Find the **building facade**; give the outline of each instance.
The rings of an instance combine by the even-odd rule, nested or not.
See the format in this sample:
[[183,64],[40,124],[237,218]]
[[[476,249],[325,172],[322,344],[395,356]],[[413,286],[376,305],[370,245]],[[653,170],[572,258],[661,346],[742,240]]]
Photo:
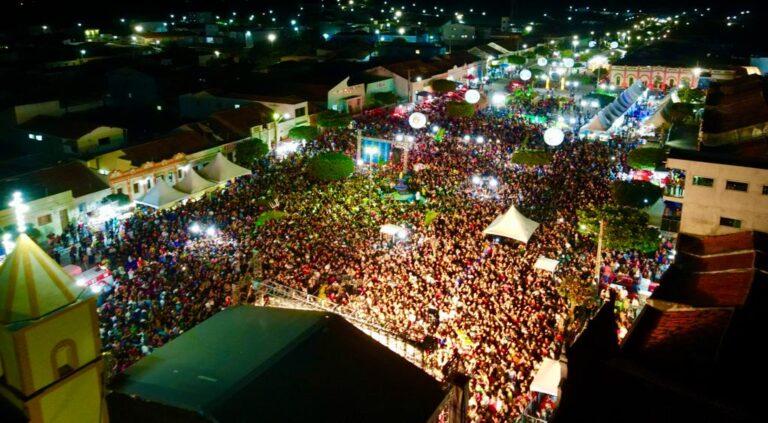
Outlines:
[[728,69],[714,69],[656,66],[618,65],[612,65],[610,68],[610,83],[623,88],[629,87],[636,81],[642,81],[648,88],[663,89],[672,88],[681,86],[690,87],[698,87],[703,74],[704,75],[712,75],[707,77],[712,80],[726,80],[734,78],[737,74],[736,70]]

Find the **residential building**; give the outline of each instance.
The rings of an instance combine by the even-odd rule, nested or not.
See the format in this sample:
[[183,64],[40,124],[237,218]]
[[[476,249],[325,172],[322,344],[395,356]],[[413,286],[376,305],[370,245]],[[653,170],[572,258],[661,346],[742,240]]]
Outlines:
[[365,72],[361,72],[346,78],[328,91],[328,98],[327,109],[354,114],[360,113],[370,100],[373,94],[383,92],[396,93],[394,78]]
[[17,142],[23,151],[36,152],[42,149],[51,152],[61,152],[65,154],[79,156],[112,150],[122,145],[126,140],[126,129],[102,125],[64,116],[59,117],[43,115],[39,115],[22,123],[16,128]]
[[708,90],[699,137],[702,145],[710,147],[734,143],[740,143],[765,138],[768,134],[768,99],[766,95],[768,91],[768,78],[752,75],[728,81],[713,83]]
[[381,76],[391,77],[394,81],[395,91],[399,97],[414,101],[419,93],[431,91],[430,82],[435,79],[446,79],[464,83],[482,78],[484,61],[466,52],[456,52],[451,54],[430,59],[421,59],[405,61],[381,66],[371,69],[369,73]]
[[29,208],[26,217],[28,224],[44,233],[59,233],[70,223],[85,220],[88,214],[94,212],[99,206],[102,199],[111,193],[110,187],[102,176],[93,171],[80,162],[73,161],[68,163],[58,165],[6,178],[0,181],[0,228],[11,226],[16,222],[14,211],[8,205],[14,192],[20,192]]
[[450,46],[463,45],[473,44],[476,40],[476,29],[474,26],[458,23],[448,22],[441,26],[440,31],[442,41]]

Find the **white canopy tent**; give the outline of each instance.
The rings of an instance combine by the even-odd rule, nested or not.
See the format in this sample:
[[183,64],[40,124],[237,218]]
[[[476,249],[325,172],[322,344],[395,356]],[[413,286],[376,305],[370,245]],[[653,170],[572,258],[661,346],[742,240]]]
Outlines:
[[542,256],[540,256],[534,264],[534,268],[548,271],[554,273],[559,263],[559,260],[552,259]]
[[527,243],[530,238],[540,224],[522,215],[513,205],[507,212],[497,217],[483,232],[484,235],[494,235],[514,239],[523,243]]
[[533,392],[538,392],[554,396],[559,396],[559,389],[560,383],[563,377],[564,365],[559,361],[548,358],[544,358],[530,386],[530,390]]
[[174,185],[174,188],[179,191],[189,194],[193,194],[204,191],[212,187],[216,186],[216,183],[210,181],[200,176],[194,169],[190,169],[184,178]]
[[135,203],[158,209],[167,207],[172,205],[179,201],[188,197],[188,195],[182,192],[176,190],[172,187],[163,179],[157,179],[155,186],[150,189],[146,194],[139,199],[137,199]]
[[227,159],[220,153],[218,153],[212,162],[207,165],[200,171],[200,175],[207,179],[218,182],[224,182],[242,176],[251,174],[251,171],[233,163]]

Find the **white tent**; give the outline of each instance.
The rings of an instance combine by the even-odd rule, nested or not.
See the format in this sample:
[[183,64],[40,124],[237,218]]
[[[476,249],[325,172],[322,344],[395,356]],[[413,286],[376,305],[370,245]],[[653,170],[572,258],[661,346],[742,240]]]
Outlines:
[[205,190],[216,185],[217,184],[201,177],[194,169],[190,169],[184,178],[174,185],[174,188],[179,191],[189,194],[194,194]]
[[530,386],[530,390],[533,392],[539,392],[554,396],[558,396],[560,382],[563,376],[563,365],[561,362],[548,358],[544,358]]
[[163,179],[157,179],[155,186],[150,189],[146,194],[136,201],[136,203],[158,209],[170,206],[183,199],[188,197],[188,195],[182,192],[176,190],[172,187]]
[[512,205],[507,212],[497,217],[483,232],[484,235],[494,235],[514,239],[523,243],[527,243],[533,233],[540,224],[524,216]]
[[544,256],[540,256],[534,264],[534,268],[537,269],[545,270],[550,272],[554,272],[559,264],[558,260],[548,258]]
[[220,153],[218,153],[212,162],[205,166],[200,172],[201,176],[207,179],[218,182],[223,182],[242,176],[251,174],[251,171],[235,164],[228,160]]
[[380,233],[394,237],[396,236],[403,239],[406,238],[409,232],[407,228],[399,225],[389,224],[385,224],[380,227]]

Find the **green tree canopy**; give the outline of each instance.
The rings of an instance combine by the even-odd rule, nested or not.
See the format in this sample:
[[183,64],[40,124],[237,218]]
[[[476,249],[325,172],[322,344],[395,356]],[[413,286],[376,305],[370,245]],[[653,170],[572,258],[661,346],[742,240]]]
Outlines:
[[703,102],[705,97],[705,93],[703,90],[686,87],[678,89],[677,93],[678,97],[682,103],[688,103],[699,104]]
[[648,226],[648,214],[636,208],[609,204],[601,207],[591,207],[577,211],[579,222],[579,232],[588,236],[596,241],[599,234],[600,221],[605,221],[605,227],[603,241],[606,248],[620,251],[637,250],[648,252],[655,251],[658,247],[660,235],[658,229]]
[[352,159],[341,153],[335,152],[325,152],[317,155],[309,159],[307,170],[308,174],[313,180],[326,182],[340,180],[348,177],[354,172],[354,163]]
[[660,166],[666,157],[666,151],[664,148],[656,147],[641,147],[630,152],[627,157],[628,164],[634,169],[639,170],[654,170]]
[[237,144],[235,150],[236,161],[240,164],[247,167],[252,167],[253,162],[265,156],[269,151],[268,145],[263,141],[259,139],[248,139]]
[[435,79],[430,82],[430,86],[435,93],[441,94],[456,90],[457,84],[455,81],[450,81],[446,79]]
[[662,195],[662,189],[658,186],[649,182],[643,181],[625,181],[617,180],[613,182],[611,189],[613,198],[618,204],[631,207],[640,208],[647,207],[655,204]]
[[378,106],[384,106],[393,104],[397,102],[398,98],[396,94],[391,92],[377,92],[370,95],[369,100],[370,104]]
[[446,104],[446,112],[449,117],[457,118],[460,117],[471,117],[474,115],[475,111],[474,105],[464,102],[455,101],[451,101]]
[[578,308],[592,309],[597,305],[596,301],[595,288],[590,279],[584,279],[573,276],[569,276],[562,280],[559,284],[557,288],[558,293],[567,301],[569,308],[569,316],[574,317],[574,311]]
[[524,65],[527,61],[525,57],[516,55],[514,55],[506,57],[506,62],[513,65]]
[[552,160],[553,154],[549,151],[537,149],[532,149],[518,148],[513,154],[511,160],[512,163],[526,166],[540,166],[549,164]]
[[295,126],[289,130],[288,136],[293,139],[304,140],[314,140],[319,136],[319,132],[316,126],[308,125],[304,125],[302,126]]
[[670,123],[675,125],[684,123],[693,120],[694,116],[692,105],[687,103],[675,103],[669,102],[662,111],[662,116]]
[[343,128],[348,126],[351,120],[351,115],[341,113],[333,111],[327,110],[322,112],[317,115],[317,124],[322,127],[329,128]]

